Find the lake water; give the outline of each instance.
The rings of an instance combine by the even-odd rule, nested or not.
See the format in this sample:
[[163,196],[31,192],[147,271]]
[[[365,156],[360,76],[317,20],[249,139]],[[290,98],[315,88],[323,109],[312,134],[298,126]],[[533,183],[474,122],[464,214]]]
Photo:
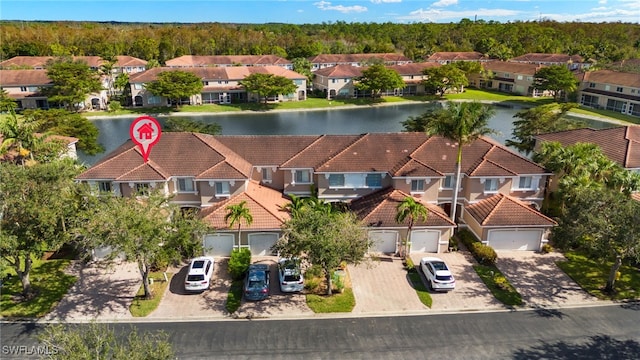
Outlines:
[[[403,130],[401,123],[411,116],[417,116],[423,114],[429,105],[412,103],[395,105],[358,107],[359,108],[320,110],[273,112],[248,112],[228,114],[223,113],[189,116],[190,119],[207,123],[218,123],[222,128],[222,135],[308,135],[331,134],[358,134],[372,132],[399,132]],[[91,120],[101,131],[98,140],[105,148],[105,152],[94,156],[88,156],[79,151],[79,159],[87,164],[91,165],[129,139],[129,127],[131,123],[137,116],[130,117],[104,118]],[[489,122],[489,126],[499,132],[493,138],[502,143],[511,138],[514,116],[521,108],[496,107],[496,114]],[[610,124],[596,121],[588,120],[589,125],[596,128],[613,126]],[[167,116],[155,116],[161,124],[166,120]]]

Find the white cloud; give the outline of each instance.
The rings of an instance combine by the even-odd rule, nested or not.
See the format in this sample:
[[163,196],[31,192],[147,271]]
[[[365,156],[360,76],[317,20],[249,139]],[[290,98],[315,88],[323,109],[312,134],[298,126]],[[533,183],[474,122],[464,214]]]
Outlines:
[[623,9],[602,8],[594,9],[587,13],[569,14],[548,14],[542,13],[541,16],[546,18],[561,22],[579,21],[586,22],[623,22],[636,23],[640,22],[640,5],[634,9],[629,10]]
[[599,4],[603,5],[607,4],[607,0],[599,0],[598,3]]
[[386,3],[399,3],[403,1],[401,0],[370,0],[371,2],[375,4]]
[[454,5],[458,3],[458,0],[440,0],[432,4],[433,7],[444,7]]
[[331,2],[324,1],[320,1],[313,4],[317,7],[322,10],[337,11],[343,13],[350,13],[357,12],[355,13],[365,12],[369,10],[365,7],[357,5],[353,6],[331,5]]

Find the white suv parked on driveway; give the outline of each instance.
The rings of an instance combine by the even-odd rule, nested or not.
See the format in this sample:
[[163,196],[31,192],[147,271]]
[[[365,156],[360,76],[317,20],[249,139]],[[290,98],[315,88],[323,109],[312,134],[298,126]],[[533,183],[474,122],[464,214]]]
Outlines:
[[426,278],[430,289],[438,291],[450,291],[455,289],[455,279],[451,273],[446,263],[442,259],[434,257],[425,257],[420,260],[420,267]]
[[185,280],[185,291],[203,291],[209,288],[214,266],[214,258],[210,257],[198,257],[191,260]]

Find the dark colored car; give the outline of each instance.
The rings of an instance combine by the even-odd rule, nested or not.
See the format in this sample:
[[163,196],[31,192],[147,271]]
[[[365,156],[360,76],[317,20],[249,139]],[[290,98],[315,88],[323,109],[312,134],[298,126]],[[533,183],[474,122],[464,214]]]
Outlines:
[[246,300],[257,301],[266,299],[269,295],[270,291],[269,292],[270,280],[269,282],[270,275],[269,266],[265,264],[250,264],[245,280],[244,289],[244,295]]

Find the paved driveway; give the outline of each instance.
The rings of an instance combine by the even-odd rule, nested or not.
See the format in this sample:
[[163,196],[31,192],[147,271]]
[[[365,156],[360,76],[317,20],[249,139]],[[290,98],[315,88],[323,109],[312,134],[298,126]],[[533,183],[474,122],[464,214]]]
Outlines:
[[[216,258],[211,289],[201,293],[185,293],[184,288],[184,280],[188,269],[186,265],[173,271],[178,271],[173,277],[169,286],[159,306],[149,317],[157,319],[192,319],[228,316],[225,306],[229,289],[231,285],[231,278],[227,270],[228,258]],[[236,315],[240,317],[254,318],[277,317],[293,317],[313,314],[306,304],[306,300],[303,294],[282,294],[279,289],[275,257],[255,258],[252,262],[268,263],[271,267],[271,293],[268,299],[258,302],[243,302]]]
[[590,295],[583,290],[554,263],[565,258],[561,253],[554,252],[547,254],[542,254],[529,251],[499,251],[498,256],[497,266],[521,295],[526,306],[538,307],[572,305],[597,302],[596,298]]
[[356,314],[392,312],[427,310],[426,306],[421,303],[415,291],[411,286],[401,259],[397,257],[383,256],[375,260],[371,259],[357,266],[349,265],[348,270],[356,303],[352,313]]
[[86,265],[79,261],[73,263],[68,272],[78,278],[77,282],[73,285],[69,291],[52,311],[43,318],[49,320],[80,321],[94,319],[127,319],[132,318],[129,308],[142,283],[140,274],[135,263],[121,261],[110,265],[100,262],[92,262]]
[[[459,251],[455,252],[448,252],[437,254],[433,253],[411,254],[412,259],[418,268],[421,257],[432,256],[439,257],[447,263],[456,280],[456,287],[453,291],[447,292],[431,292],[431,296],[433,300],[432,309],[442,311],[466,311],[477,310],[500,309],[504,308],[503,304],[496,300],[479,277],[473,268],[475,261],[467,251]],[[425,282],[424,274],[420,271],[422,277]]]

